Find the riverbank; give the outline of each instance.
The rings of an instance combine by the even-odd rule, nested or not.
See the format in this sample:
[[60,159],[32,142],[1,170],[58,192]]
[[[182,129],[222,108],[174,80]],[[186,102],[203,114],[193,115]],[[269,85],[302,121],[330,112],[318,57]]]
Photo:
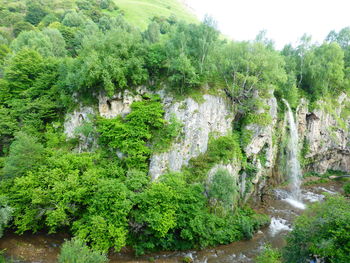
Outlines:
[[[292,223],[296,216],[300,215],[304,211],[289,204],[283,200],[287,190],[281,188],[273,190],[265,202],[264,208],[260,208],[266,213],[270,215],[272,221],[270,226],[259,231],[251,240],[235,242],[231,244],[219,246],[198,251],[194,250],[182,252],[160,252],[136,258],[132,252],[125,249],[120,253],[114,253],[110,255],[110,263],[144,263],[152,261],[160,263],[169,263],[182,262],[185,257],[193,258],[194,262],[203,263],[217,262],[222,263],[230,262],[245,263],[254,262],[254,257],[258,255],[261,249],[265,243],[271,243],[273,247],[279,248],[285,245],[284,237],[292,229]],[[0,250],[6,250],[6,254],[11,257],[16,258],[16,262],[37,263],[55,263],[59,250],[59,246],[63,243],[64,239],[70,237],[66,234],[62,233],[54,235],[48,235],[44,233],[17,235],[8,231],[0,241]],[[302,188],[303,201],[307,204],[320,201],[324,198],[324,193],[334,194],[341,191],[343,182],[332,182],[309,185]]]

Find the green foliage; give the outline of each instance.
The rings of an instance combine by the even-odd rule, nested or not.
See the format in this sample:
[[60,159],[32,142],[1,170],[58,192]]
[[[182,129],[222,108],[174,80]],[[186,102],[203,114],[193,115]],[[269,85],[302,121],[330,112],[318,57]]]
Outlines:
[[176,198],[177,194],[175,190],[163,183],[160,182],[151,184],[150,187],[138,196],[138,201],[137,203],[138,211],[135,215],[135,219],[137,223],[143,224],[147,224],[151,231],[153,231],[156,237],[163,237],[167,234],[169,230],[173,229],[176,225],[176,213],[178,206]]
[[265,246],[259,256],[256,257],[256,262],[259,263],[281,263],[281,254],[277,249],[273,249],[271,246],[267,245],[268,246]]
[[87,211],[83,214],[81,219],[74,222],[73,227],[76,236],[89,243],[95,249],[99,251],[108,252],[109,248],[114,248],[117,252],[126,245],[128,220],[127,217],[132,206],[129,196],[128,190],[124,184],[115,179],[103,179],[98,181],[96,187],[96,191],[90,199],[83,201],[88,201],[89,205]]
[[211,202],[215,207],[216,203],[217,203],[221,204],[224,208],[228,209],[232,209],[235,201],[236,196],[237,198],[238,191],[237,186],[235,180],[230,173],[226,170],[218,170],[214,175],[209,186],[208,195],[211,200]]
[[283,257],[286,262],[303,262],[312,259],[313,255],[317,255],[319,258],[323,258],[327,262],[333,262],[342,263],[349,262],[350,258],[350,249],[348,245],[350,241],[350,201],[340,196],[328,196],[324,202],[312,205],[304,214],[297,218],[294,228],[287,238],[287,245],[283,252]]
[[52,58],[48,59],[44,59],[40,54],[33,50],[27,49],[22,49],[17,53],[6,61],[9,65],[4,69],[4,78],[0,80],[0,118],[2,121],[0,132],[0,139],[2,142],[1,146],[6,149],[11,141],[16,131],[20,129],[28,133],[34,133],[39,137],[39,133],[44,131],[47,123],[58,119],[63,106],[59,104],[60,98],[55,85],[58,75],[57,71],[58,61]]
[[[10,222],[12,218],[13,210],[8,204],[8,200],[5,196],[1,195],[0,198],[0,239],[3,235],[4,229]],[[1,254],[0,252],[0,256],[1,258]],[[1,263],[1,259],[0,257],[0,261]]]
[[144,54],[144,48],[141,35],[136,32],[128,32],[121,29],[115,29],[104,34],[99,32],[83,40],[82,46],[77,58],[65,71],[66,73],[64,85],[68,87],[73,92],[78,92],[81,94],[90,94],[97,91],[105,92],[112,97],[115,91],[122,90],[130,86],[142,84],[147,78],[147,73],[145,69]]
[[279,86],[285,83],[288,78],[284,69],[284,61],[281,55],[270,47],[260,42],[231,42],[226,45],[220,46],[216,51],[214,64],[216,65],[214,73],[214,77],[219,79],[220,82],[224,85],[226,92],[231,98],[234,101],[244,108],[248,106],[250,110],[255,107],[255,103],[249,103],[257,92],[260,96],[264,97],[268,96],[269,92]]
[[135,192],[140,192],[149,184],[150,180],[149,176],[145,173],[137,170],[129,170],[127,173],[126,178],[124,183],[129,190]]
[[[308,96],[312,102],[320,98],[327,102],[325,108],[343,129],[348,113],[346,106],[339,118],[331,106],[335,100],[327,97],[334,96],[348,90],[350,71],[349,28],[330,34],[326,42],[320,45],[312,44],[308,36],[303,36],[298,47],[286,46],[281,53],[275,50],[272,43],[261,34],[253,42],[236,42],[222,40],[213,20],[206,17],[203,23],[187,24],[178,20],[195,21],[178,2],[171,0],[92,0],[72,0],[32,1],[3,1],[0,10],[0,133],[1,175],[9,175],[0,181],[1,192],[9,199],[0,204],[0,219],[7,224],[12,213],[13,227],[18,232],[46,230],[50,233],[65,230],[79,237],[81,241],[70,241],[74,251],[85,242],[97,250],[107,252],[111,247],[118,251],[124,246],[132,246],[137,253],[158,250],[199,248],[232,242],[244,238],[251,238],[256,230],[268,222],[268,218],[236,205],[238,191],[236,183],[226,172],[220,171],[212,176],[212,185],[205,185],[208,171],[216,164],[232,163],[243,168],[248,177],[245,194],[252,190],[250,179],[257,173],[256,167],[246,162],[242,150],[251,140],[253,131],[246,128],[247,124],[269,125],[271,121],[265,101],[274,94],[278,99],[285,98],[295,109],[301,96]],[[183,174],[168,174],[151,183],[148,174],[148,164],[151,154],[167,151],[175,139],[181,139],[181,123],[173,117],[166,121],[160,99],[145,95],[142,101],[132,103],[132,112],[123,118],[91,120],[76,130],[84,137],[99,137],[100,146],[91,153],[73,153],[74,142],[67,142],[62,130],[65,113],[87,103],[96,103],[99,95],[112,96],[127,89],[136,93],[139,85],[152,89],[167,87],[176,98],[192,97],[200,104],[204,93],[225,95],[231,99],[240,120],[235,123],[236,133],[209,140],[208,151],[191,160]],[[338,228],[326,233],[332,240],[324,236],[315,237],[312,231],[307,233],[317,245],[310,246],[309,252],[321,254],[320,247],[337,254],[334,258],[344,254],[335,240],[341,234],[346,240],[347,232],[342,230],[343,218],[339,216],[334,223]],[[277,260],[277,255],[267,249],[266,256],[269,260]],[[264,163],[264,149],[257,157]],[[144,32],[128,24],[126,19],[141,28]],[[312,225],[323,230],[319,220]],[[307,152],[307,145],[303,145],[303,157]],[[82,255],[77,260],[88,262]]]
[[177,120],[175,116],[172,116],[169,121],[170,122],[166,123],[162,129],[158,129],[154,134],[153,138],[152,151],[155,152],[164,152],[170,148],[173,142],[179,135],[182,128],[182,124]]
[[265,217],[257,216],[252,210],[246,209],[237,209],[234,213],[230,212],[223,215],[211,214],[206,206],[207,201],[203,193],[204,189],[203,185],[198,183],[192,184],[187,183],[183,174],[176,174],[167,174],[160,177],[158,182],[152,183],[144,192],[137,196],[137,209],[132,211],[131,232],[133,242],[133,246],[138,254],[144,253],[145,251],[179,249],[201,248],[218,244],[223,244],[235,241],[245,237],[249,238],[260,227],[268,221]]
[[199,156],[190,160],[189,164],[189,168],[185,168],[189,174],[189,181],[202,181],[205,177],[207,173],[215,164],[222,163],[226,164],[232,161],[240,164],[243,158],[242,152],[240,147],[239,136],[236,134],[229,134],[231,135],[222,136],[216,139],[212,137],[209,141],[207,152],[199,155]]
[[179,23],[171,34],[170,38],[166,44],[167,61],[166,65],[168,69],[169,80],[175,92],[181,94],[188,94],[189,90],[198,86],[205,81],[211,67],[211,57],[214,51],[214,48],[218,40],[219,33],[215,28],[214,22],[206,17],[205,22],[199,25]]
[[338,44],[332,43],[330,44],[324,44],[317,48],[306,57],[308,65],[308,69],[307,74],[305,80],[305,87],[312,93],[314,97],[319,98],[323,95],[330,93],[339,92],[342,87],[344,76],[344,53]]
[[51,232],[55,232],[62,227],[72,225],[72,218],[76,219],[80,217],[83,209],[87,205],[91,195],[96,192],[97,182],[100,178],[106,176],[109,172],[102,164],[98,165],[99,164],[97,156],[86,154],[75,154],[58,151],[52,153],[38,169],[27,171],[27,175],[15,178],[11,187],[5,191],[11,196],[10,204],[14,209],[14,223],[19,233],[29,230],[35,232],[45,227]]
[[18,37],[12,42],[11,47],[13,51],[17,52],[23,49],[30,49],[34,50],[38,52],[45,57],[57,55],[61,55],[65,53],[65,45],[63,37],[57,29],[48,29],[44,32],[30,31],[25,31],[20,33]]
[[27,12],[25,18],[26,21],[34,25],[37,25],[47,14],[47,13],[43,8],[39,1],[28,1],[27,4]]
[[101,119],[98,123],[98,131],[100,135],[100,140],[101,144],[114,150],[118,150],[125,155],[123,158],[124,163],[128,169],[134,168],[140,170],[147,170],[148,166],[148,160],[152,150],[147,146],[147,142],[151,141],[155,131],[163,129],[165,125],[165,122],[163,116],[164,111],[161,103],[156,99],[146,100],[139,102],[134,102],[131,106],[132,112],[123,119],[118,117],[113,119]]
[[43,162],[45,153],[44,148],[37,140],[36,138],[20,131],[16,136],[14,142],[11,144],[9,154],[6,158],[4,163],[3,174],[6,176],[15,177],[25,175],[27,171],[29,171],[39,166]]
[[61,263],[104,263],[108,262],[108,260],[106,256],[90,249],[89,248],[83,241],[77,238],[74,238],[73,240],[67,241],[62,245],[60,253],[58,257],[58,262]]
[[344,185],[343,187],[345,195],[350,196],[350,183],[349,182],[345,184]]
[[256,124],[262,126],[267,126],[272,123],[272,118],[270,114],[268,113],[259,113],[261,114],[255,113],[248,113],[244,120],[244,124],[247,125],[252,124]]
[[33,50],[27,49],[23,49],[10,59],[9,66],[5,68],[4,77],[7,82],[7,87],[8,91],[12,94],[18,94],[22,91],[29,89],[33,85],[35,80],[39,75],[42,70],[43,63],[43,59],[40,54]]
[[66,14],[62,21],[62,23],[64,26],[73,27],[81,27],[86,22],[87,18],[81,13],[77,13],[74,11]]

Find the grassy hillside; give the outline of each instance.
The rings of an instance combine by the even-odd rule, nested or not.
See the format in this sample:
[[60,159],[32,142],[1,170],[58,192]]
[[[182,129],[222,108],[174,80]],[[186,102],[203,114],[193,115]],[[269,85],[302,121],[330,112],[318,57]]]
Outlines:
[[181,20],[184,20],[190,23],[198,21],[194,15],[178,0],[115,0],[116,5],[124,12],[126,20],[127,20],[134,25],[140,27],[141,29],[145,29],[149,23],[151,19],[155,16],[163,16],[168,17],[173,14]]

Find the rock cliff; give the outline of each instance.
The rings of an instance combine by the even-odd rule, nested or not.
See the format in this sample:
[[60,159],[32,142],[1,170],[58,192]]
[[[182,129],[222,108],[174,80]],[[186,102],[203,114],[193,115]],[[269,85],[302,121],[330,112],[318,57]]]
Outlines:
[[196,157],[200,154],[206,152],[210,134],[217,137],[224,135],[232,131],[232,124],[234,117],[233,105],[226,99],[220,96],[204,95],[202,103],[196,102],[191,97],[179,102],[175,102],[170,98],[164,98],[165,112],[165,118],[169,120],[171,116],[175,116],[182,124],[181,138],[174,143],[169,151],[162,153],[152,155],[150,162],[150,174],[154,180],[160,175],[167,171],[180,171],[183,166],[188,164],[190,159]]
[[[187,98],[180,101],[175,99],[161,89],[158,93],[162,99],[165,112],[164,118],[168,120],[174,117],[182,124],[181,133],[166,152],[155,153],[151,156],[149,166],[149,174],[153,180],[157,180],[159,176],[167,172],[174,172],[179,171],[189,164],[190,160],[199,156],[207,151],[210,136],[216,138],[232,133],[237,113],[233,102],[224,95],[213,95],[205,94],[198,102],[192,98]],[[312,171],[323,173],[330,169],[350,172],[350,136],[349,132],[350,122],[350,114],[349,99],[345,94],[341,94],[336,101],[318,101],[312,105],[305,99],[301,99],[300,103],[296,110],[296,116],[300,141],[299,140],[302,161],[305,171]],[[280,168],[283,157],[286,125],[286,121],[280,118],[284,114],[278,114],[279,108],[276,98],[271,93],[269,98],[260,99],[266,107],[257,110],[256,115],[264,114],[270,117],[268,123],[251,122],[241,127],[241,134],[249,133],[249,140],[242,148],[246,161],[245,165],[241,162],[233,159],[230,163],[216,163],[208,172],[207,176],[208,180],[220,169],[226,169],[236,180],[242,200],[246,201],[249,197],[260,198],[269,179],[273,175],[277,177],[282,175],[284,170]],[[141,100],[143,95],[149,91],[141,88],[135,93],[125,91],[110,98],[100,95],[98,107],[99,115],[106,118],[112,118],[119,115],[124,116],[130,112],[130,107],[133,102]],[[70,138],[77,136],[75,129],[83,124],[92,115],[96,113],[92,107],[83,107],[67,115],[65,125],[65,134]],[[87,138],[79,134],[82,144],[79,151],[86,149],[84,142],[88,142]]]
[[298,118],[301,148],[304,159],[306,170],[313,171],[320,173],[324,173],[328,170],[338,170],[346,172],[350,172],[350,139],[349,135],[350,120],[348,112],[349,104],[349,97],[345,94],[341,94],[336,100],[330,101],[318,101],[311,111],[309,103],[305,100],[302,100],[300,105],[297,110],[297,114]]

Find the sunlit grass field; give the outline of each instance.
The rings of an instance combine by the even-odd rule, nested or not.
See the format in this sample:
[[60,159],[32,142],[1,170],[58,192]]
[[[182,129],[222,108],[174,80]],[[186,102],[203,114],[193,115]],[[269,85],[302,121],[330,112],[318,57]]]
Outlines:
[[161,16],[168,17],[173,14],[179,19],[190,23],[198,21],[194,14],[191,13],[180,1],[176,0],[115,0],[116,5],[124,12],[126,20],[142,29],[146,29],[151,19],[155,16]]

